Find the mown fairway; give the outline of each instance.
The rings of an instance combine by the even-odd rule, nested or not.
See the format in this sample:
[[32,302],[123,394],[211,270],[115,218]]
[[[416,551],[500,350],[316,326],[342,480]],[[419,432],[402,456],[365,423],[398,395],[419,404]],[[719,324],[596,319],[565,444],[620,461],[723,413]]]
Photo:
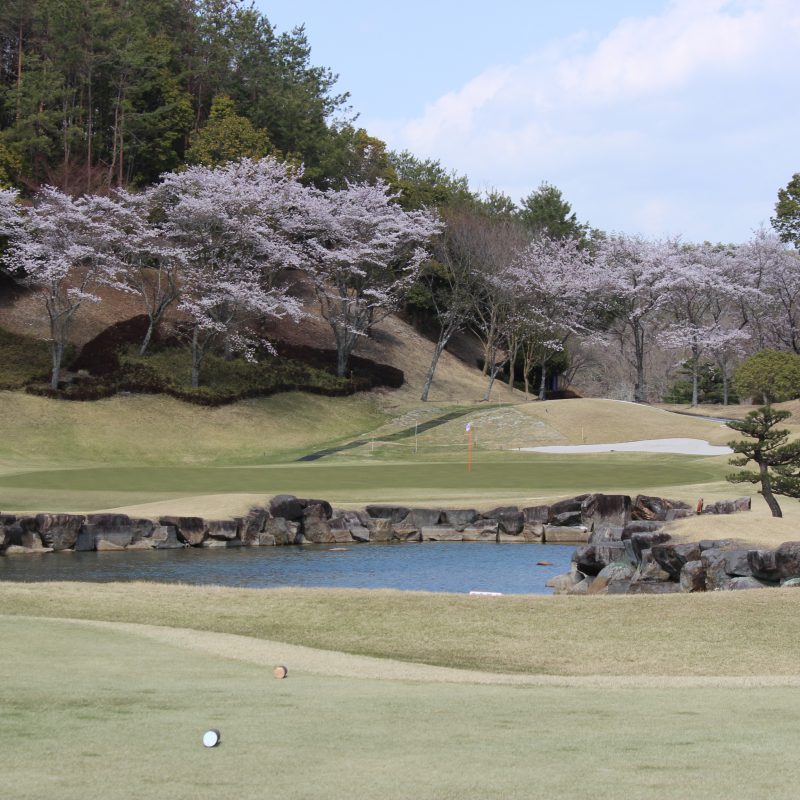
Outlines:
[[[236,629],[244,625],[295,640],[341,640],[343,649],[358,652],[370,647],[350,633],[357,608],[376,650],[391,641],[402,658],[453,662],[477,643],[478,661],[504,671],[515,665],[520,647],[532,654],[542,650],[553,685],[524,685],[527,672],[517,673],[519,684],[501,685],[491,673],[431,681],[416,664],[385,660],[385,675],[344,674],[321,650],[314,662],[274,644],[267,657],[258,654],[259,633],[232,646],[224,636],[195,644],[178,627],[155,634],[127,627],[109,628],[22,616],[0,616],[0,640],[14,645],[0,650],[4,796],[15,800],[165,798],[369,798],[445,800],[466,798],[548,798],[573,795],[578,787],[598,798],[794,798],[800,771],[795,755],[800,744],[796,611],[792,593],[779,591],[695,598],[569,598],[544,612],[549,599],[498,601],[400,593],[268,592],[135,586],[0,585],[3,612],[133,619],[178,624],[193,620],[207,628]],[[211,726],[222,731],[221,747],[205,751],[199,737]],[[698,667],[707,675],[740,675],[733,686],[720,676],[699,684],[683,676]],[[596,638],[590,652],[574,648],[589,622]],[[272,666],[287,661],[289,679],[274,681]],[[495,619],[501,625],[497,636],[483,639]],[[654,654],[649,649],[660,638],[664,645]],[[456,638],[464,649],[448,651]]]
[[3,509],[60,509],[89,510],[174,497],[233,493],[268,496],[281,493],[323,497],[339,502],[391,501],[402,498],[451,498],[466,497],[491,499],[493,495],[532,497],[596,491],[627,490],[634,493],[651,486],[681,486],[718,481],[724,477],[724,466],[713,460],[689,457],[619,454],[563,457],[532,454],[501,454],[494,460],[477,460],[469,474],[463,462],[407,462],[281,464],[272,466],[231,468],[174,466],[166,468],[117,466],[52,470],[36,470],[0,476]]

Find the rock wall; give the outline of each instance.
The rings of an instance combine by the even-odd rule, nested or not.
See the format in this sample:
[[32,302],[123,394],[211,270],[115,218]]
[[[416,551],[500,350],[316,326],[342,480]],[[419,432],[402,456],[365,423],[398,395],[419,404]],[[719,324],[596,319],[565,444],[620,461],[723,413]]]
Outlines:
[[[663,528],[665,522],[697,513],[685,504],[654,497],[639,496],[634,499],[593,494],[583,502],[583,521],[593,523],[588,542],[574,550],[570,572],[552,578],[547,585],[562,594],[651,594],[800,586],[800,542],[787,542],[774,550],[747,549],[738,546],[731,540],[707,540],[676,544]],[[716,502],[701,509],[703,514],[728,514],[750,510],[750,497]]]
[[[621,559],[629,547],[631,557],[638,555],[649,543],[666,541],[663,534],[649,531],[657,522],[695,513],[685,504],[654,497],[588,494],[551,504],[531,507],[502,506],[483,513],[473,509],[414,508],[394,505],[369,505],[362,511],[334,509],[328,501],[279,494],[263,506],[254,507],[243,517],[211,521],[200,517],[164,516],[157,520],[132,518],[122,514],[40,514],[28,516],[0,515],[0,555],[35,554],[64,551],[111,551],[156,549],[298,545],[310,543],[331,544],[378,542],[477,541],[493,542],[586,544],[576,552],[574,579],[580,574],[579,582],[596,575],[606,566]],[[730,513],[750,505],[748,498],[707,507],[707,513]]]

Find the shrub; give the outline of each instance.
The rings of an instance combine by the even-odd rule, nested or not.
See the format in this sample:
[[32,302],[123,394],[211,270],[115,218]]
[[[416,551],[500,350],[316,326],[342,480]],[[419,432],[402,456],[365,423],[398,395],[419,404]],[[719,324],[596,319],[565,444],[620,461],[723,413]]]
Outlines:
[[800,355],[792,353],[772,350],[764,350],[748,358],[737,368],[734,379],[734,384],[737,394],[741,397],[752,397],[763,399],[763,403],[779,402],[800,397]]

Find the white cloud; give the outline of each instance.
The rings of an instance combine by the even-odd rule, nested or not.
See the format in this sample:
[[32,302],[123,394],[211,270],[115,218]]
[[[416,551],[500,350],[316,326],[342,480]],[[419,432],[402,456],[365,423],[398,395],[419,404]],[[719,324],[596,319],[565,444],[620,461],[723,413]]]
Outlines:
[[[404,121],[371,121],[367,125],[396,148],[407,148],[421,156],[434,157],[466,174],[478,185],[533,188],[545,179],[577,192],[590,207],[578,208],[580,214],[602,227],[650,229],[660,223],[667,229],[693,217],[687,210],[690,194],[713,206],[702,193],[719,189],[720,158],[742,158],[746,149],[774,148],[773,159],[796,130],[798,117],[793,105],[769,94],[791,89],[796,92],[796,52],[800,23],[800,4],[795,0],[675,0],[656,16],[622,19],[601,39],[581,31],[513,65],[496,65],[427,106],[418,118]],[[671,185],[668,203],[657,182],[676,183],[685,168],[685,197]],[[784,134],[765,122],[764,114],[775,113],[777,126],[794,126]],[[607,192],[613,182],[617,195],[612,203],[602,203],[600,190]],[[728,230],[703,235],[730,239]],[[787,174],[774,189],[800,167],[797,163]],[[586,187],[589,182],[597,182],[597,193]],[[652,188],[652,197],[647,197],[646,181]],[[776,175],[785,167],[772,164]]]

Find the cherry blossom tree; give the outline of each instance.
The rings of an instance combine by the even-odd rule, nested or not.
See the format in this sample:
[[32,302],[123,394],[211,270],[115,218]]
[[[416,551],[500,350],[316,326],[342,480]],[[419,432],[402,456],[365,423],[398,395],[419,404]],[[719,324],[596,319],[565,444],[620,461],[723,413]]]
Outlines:
[[541,236],[533,240],[503,275],[502,280],[510,287],[513,300],[513,312],[509,315],[510,339],[516,339],[515,349],[522,348],[525,391],[529,396],[528,376],[537,358],[540,368],[539,400],[545,400],[546,393],[547,361],[553,354],[564,350],[571,335],[586,331],[585,318],[588,308],[587,286],[592,285],[594,264],[575,239],[557,239],[547,236]]
[[670,320],[657,339],[667,349],[687,350],[689,354],[689,365],[692,377],[692,405],[697,406],[699,399],[699,370],[702,358],[706,353],[719,354],[741,345],[750,336],[741,327],[727,325],[725,310],[741,292],[741,287],[733,280],[730,267],[733,262],[732,251],[726,247],[705,244],[678,246],[670,271],[669,286],[665,291],[667,298],[667,310]]
[[352,184],[341,190],[316,191],[308,189],[305,199],[306,224],[310,230],[303,235],[306,257],[305,268],[312,280],[322,315],[332,328],[337,348],[337,375],[347,375],[350,357],[360,338],[369,334],[372,328],[398,308],[417,277],[424,261],[429,257],[427,242],[442,228],[437,215],[429,210],[405,211],[395,201],[396,197],[383,181],[372,184]]
[[102,198],[90,196],[74,199],[52,187],[45,187],[34,196],[32,204],[21,211],[22,224],[5,254],[4,261],[7,266],[20,272],[21,282],[37,291],[42,299],[49,319],[52,368],[50,385],[53,390],[58,389],[64,352],[73,320],[84,303],[96,303],[101,300],[96,290],[103,286],[121,287],[119,276],[120,264],[115,255],[115,244],[121,234],[108,222]]
[[124,266],[123,279],[126,289],[141,296],[149,321],[148,328],[139,350],[141,356],[147,351],[153,335],[167,310],[179,298],[179,279],[186,262],[186,253],[183,247],[171,241],[165,232],[154,207],[154,200],[157,190],[151,188],[140,193],[118,190],[109,198],[105,200],[106,213],[110,222],[122,235],[118,240],[117,257]]
[[597,293],[601,299],[607,319],[605,330],[607,337],[617,341],[621,352],[635,372],[634,401],[643,403],[647,398],[646,366],[649,354],[661,325],[661,313],[668,299],[670,269],[676,253],[676,243],[668,241],[647,240],[642,237],[616,233],[601,241],[598,246],[593,284],[586,288]]
[[191,386],[198,387],[204,358],[214,344],[223,339],[231,350],[239,351],[252,361],[257,347],[273,348],[256,330],[259,320],[286,317],[298,320],[302,313],[298,301],[289,294],[282,275],[286,269],[300,266],[299,246],[292,240],[297,234],[304,191],[290,167],[270,157],[259,160],[244,159],[214,168],[196,167],[163,176],[161,184],[154,190],[154,200],[163,215],[162,232],[169,244],[182,250],[179,309],[190,319],[187,333],[192,355]]
[[800,353],[800,253],[790,248],[775,235],[762,227],[756,230],[750,240],[737,248],[736,257],[739,272],[749,289],[740,299],[741,311],[751,330],[759,350],[772,347]]

